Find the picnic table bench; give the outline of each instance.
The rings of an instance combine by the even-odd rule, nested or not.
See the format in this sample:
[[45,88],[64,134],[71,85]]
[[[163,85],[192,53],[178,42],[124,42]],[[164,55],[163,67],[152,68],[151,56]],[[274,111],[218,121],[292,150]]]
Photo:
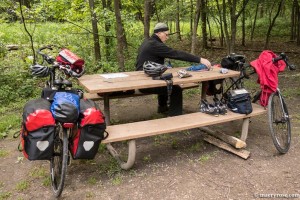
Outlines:
[[[240,140],[246,141],[248,133],[250,117],[266,113],[265,109],[257,105],[253,104],[253,112],[247,115],[234,113],[229,111],[227,115],[221,115],[217,117],[196,111],[195,113],[184,114],[179,116],[170,117],[115,125],[110,125],[110,119],[109,98],[124,98],[110,95],[114,92],[135,90],[154,87],[167,86],[164,80],[153,80],[140,71],[136,71],[134,72],[128,72],[113,74],[105,76],[99,74],[85,75],[79,79],[79,83],[90,93],[84,97],[95,99],[104,99],[104,113],[106,117],[107,131],[109,134],[108,138],[102,141],[106,146],[109,151],[119,162],[122,169],[129,169],[134,165],[136,154],[136,139],[163,134],[172,133],[185,130],[207,126],[237,120],[243,120]],[[181,68],[173,68],[166,71],[173,73],[173,84],[178,85],[188,85],[191,87],[199,86],[200,82],[211,80],[233,77],[239,76],[239,72],[229,70],[228,74],[221,74],[217,68],[211,71],[195,72],[191,72],[192,77],[182,79],[178,78],[176,72]],[[126,163],[122,160],[117,152],[110,143],[119,142],[121,141],[128,141],[128,157]],[[136,94],[134,93],[127,95],[132,97]]]

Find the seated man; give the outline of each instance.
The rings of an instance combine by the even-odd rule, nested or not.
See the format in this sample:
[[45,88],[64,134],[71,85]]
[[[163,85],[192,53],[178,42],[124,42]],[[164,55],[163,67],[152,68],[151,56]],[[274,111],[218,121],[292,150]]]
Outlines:
[[[139,48],[136,63],[136,70],[143,70],[143,65],[146,61],[150,61],[161,64],[165,64],[165,58],[167,58],[197,63],[201,63],[205,65],[209,68],[211,67],[211,63],[206,59],[199,57],[183,51],[175,50],[163,44],[167,41],[169,33],[169,29],[167,25],[163,23],[157,23],[154,29],[154,34],[148,39],[143,42]],[[158,112],[162,113],[163,112],[169,111],[168,115],[171,116],[182,115],[182,89],[178,85],[174,85],[170,97],[170,105],[169,110],[167,104],[168,95],[167,91],[167,87],[162,87],[145,89],[141,89],[140,92],[147,93],[158,94]]]

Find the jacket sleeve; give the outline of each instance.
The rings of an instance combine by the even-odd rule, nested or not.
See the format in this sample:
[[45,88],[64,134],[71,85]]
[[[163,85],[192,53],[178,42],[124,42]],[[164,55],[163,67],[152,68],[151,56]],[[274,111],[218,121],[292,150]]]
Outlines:
[[155,51],[157,55],[157,56],[167,58],[174,59],[191,62],[199,63],[200,61],[200,57],[196,56],[186,52],[173,49],[167,46],[163,43],[159,43],[156,47]]

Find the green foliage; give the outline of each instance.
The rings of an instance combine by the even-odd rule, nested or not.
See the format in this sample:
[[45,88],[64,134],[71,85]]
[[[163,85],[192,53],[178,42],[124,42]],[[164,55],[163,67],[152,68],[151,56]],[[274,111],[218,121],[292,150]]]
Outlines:
[[[5,150],[2,150],[1,148],[0,153],[0,157],[5,157],[10,154],[9,153],[9,152]],[[1,185],[0,183],[0,187],[1,189]]]
[[12,194],[11,192],[2,192],[1,190],[0,195],[0,200],[4,200],[9,198]]
[[23,180],[23,181],[18,182],[16,186],[16,190],[21,191],[23,191],[29,188],[30,185],[28,181],[27,180]]

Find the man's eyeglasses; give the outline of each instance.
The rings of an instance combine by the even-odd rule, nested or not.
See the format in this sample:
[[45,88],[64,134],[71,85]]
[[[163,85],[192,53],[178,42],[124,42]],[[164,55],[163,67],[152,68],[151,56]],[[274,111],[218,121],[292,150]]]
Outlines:
[[169,33],[163,32],[167,38],[169,35]]

